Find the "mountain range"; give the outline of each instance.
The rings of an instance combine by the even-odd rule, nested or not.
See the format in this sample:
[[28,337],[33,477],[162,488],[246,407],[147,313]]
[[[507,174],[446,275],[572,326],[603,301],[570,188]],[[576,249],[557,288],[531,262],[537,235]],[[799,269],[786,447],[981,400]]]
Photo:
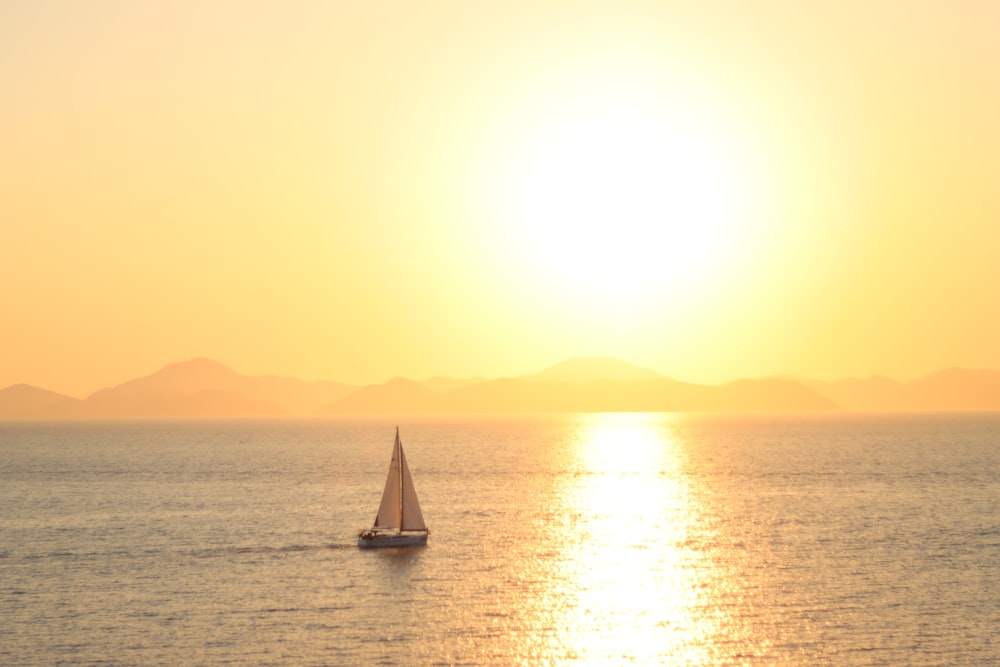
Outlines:
[[948,369],[905,383],[878,376],[829,382],[785,377],[743,379],[721,385],[702,385],[678,381],[618,359],[602,356],[568,360],[531,375],[496,379],[480,378],[458,379],[438,377],[422,381],[396,377],[382,384],[361,386],[325,381],[310,382],[278,376],[245,376],[213,360],[201,358],[170,364],[153,374],[97,391],[82,400],[21,383],[0,389],[0,419],[59,419],[165,417],[247,417],[430,414],[479,414],[573,412],[658,411],[921,411],[1000,410],[1000,371]]

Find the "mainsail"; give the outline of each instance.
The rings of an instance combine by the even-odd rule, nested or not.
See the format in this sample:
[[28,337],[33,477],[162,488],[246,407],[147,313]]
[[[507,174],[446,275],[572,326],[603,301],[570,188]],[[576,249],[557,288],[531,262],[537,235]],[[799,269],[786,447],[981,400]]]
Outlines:
[[424,531],[426,528],[408,466],[405,458],[397,427],[393,452],[380,506],[374,524],[374,528],[393,529],[400,531]]

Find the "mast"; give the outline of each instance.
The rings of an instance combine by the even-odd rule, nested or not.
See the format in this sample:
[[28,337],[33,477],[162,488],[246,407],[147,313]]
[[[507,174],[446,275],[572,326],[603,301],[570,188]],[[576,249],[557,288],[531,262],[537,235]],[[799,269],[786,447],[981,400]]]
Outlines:
[[398,425],[396,428],[395,444],[397,451],[399,486],[399,521],[398,534],[402,534],[404,518],[404,491],[403,458],[403,453],[400,439]]

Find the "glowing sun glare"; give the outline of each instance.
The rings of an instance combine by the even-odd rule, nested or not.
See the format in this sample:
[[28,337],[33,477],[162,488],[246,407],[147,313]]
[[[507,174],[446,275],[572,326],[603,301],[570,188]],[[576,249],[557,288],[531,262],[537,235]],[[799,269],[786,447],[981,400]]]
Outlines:
[[660,100],[614,90],[590,99],[575,99],[549,113],[543,113],[510,148],[504,187],[505,224],[510,226],[534,272],[557,289],[609,302],[647,304],[652,298],[710,281],[732,263],[734,253],[746,245],[743,231],[750,209],[748,154],[717,122],[697,115],[694,110],[672,107]]

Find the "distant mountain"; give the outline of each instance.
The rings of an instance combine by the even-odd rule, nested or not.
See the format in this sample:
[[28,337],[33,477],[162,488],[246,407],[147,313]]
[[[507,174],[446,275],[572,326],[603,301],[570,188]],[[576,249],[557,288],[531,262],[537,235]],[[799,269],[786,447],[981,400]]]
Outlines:
[[4,390],[0,397],[0,416],[15,417],[63,417],[86,418],[218,416],[273,416],[293,414],[310,414],[320,407],[353,391],[354,386],[330,382],[307,382],[295,379],[266,376],[254,377],[244,376],[213,360],[197,358],[188,361],[170,364],[155,373],[98,391],[81,401],[46,392],[54,398],[47,403],[35,388],[34,400],[37,405],[30,412],[20,408],[26,399],[24,390],[13,392],[17,386]]
[[[236,389],[243,377],[223,365],[208,359],[198,358],[183,362],[170,364],[155,373],[95,392],[83,401],[83,412],[90,417],[127,417],[180,416],[192,407],[191,397],[200,394],[207,398],[211,397],[210,403],[228,415],[232,409],[240,416],[247,414],[248,406],[242,405],[240,394]],[[281,413],[274,405],[260,406],[267,414]]]
[[23,384],[0,389],[0,419],[32,418],[281,416],[286,415],[437,414],[647,411],[817,411],[840,410],[1000,410],[1000,371],[948,369],[905,383],[878,376],[829,382],[781,377],[742,380],[713,386],[680,382],[617,359],[602,357],[571,359],[532,375],[514,378],[460,380],[436,377],[422,382],[397,377],[382,384],[360,387],[334,382],[307,382],[291,378],[242,375],[215,361],[202,358],[171,364],[152,374],[98,391],[82,400]]
[[847,379],[830,382],[803,380],[802,384],[828,397],[848,410],[865,411],[945,411],[968,410],[1000,410],[1000,371],[956,369],[940,371],[909,382],[900,382],[877,375],[866,379]]
[[103,394],[100,401],[85,400],[82,416],[111,418],[132,417],[270,417],[288,415],[288,412],[268,402],[252,398],[238,392],[210,388],[174,394],[151,393],[137,394],[117,392],[113,395]]
[[874,376],[866,379],[846,379],[830,382],[810,380],[800,380],[802,384],[831,399],[849,410],[867,410],[890,411],[906,410],[910,402],[905,389],[900,382],[881,376]]
[[905,384],[910,395],[914,409],[923,410],[1000,410],[1000,371],[959,369],[955,368],[937,372]]
[[827,397],[795,381],[778,379],[762,379],[756,380],[744,379],[716,387],[717,392],[711,398],[718,403],[714,410],[765,411],[783,410],[792,411],[817,411],[842,409],[841,405]]
[[620,381],[614,380],[594,380],[586,382],[549,382],[520,378],[502,378],[470,385],[442,394],[434,394],[417,383],[397,379],[383,385],[367,387],[324,408],[319,414],[495,414],[626,411],[744,411],[749,410],[800,411],[836,410],[839,406],[815,392],[792,381],[766,380],[746,380],[718,387],[689,384],[668,379]]
[[[286,414],[307,414],[354,390],[353,386],[331,382],[307,382],[295,379],[270,376],[244,376],[213,360],[198,358],[168,365],[156,373],[96,392],[84,401],[87,416],[182,416],[194,409],[200,416],[270,416]],[[205,400],[201,403],[195,400],[198,395]]]
[[0,418],[45,418],[67,414],[73,411],[80,402],[78,399],[47,390],[38,388],[25,384],[15,384],[0,390]]
[[665,379],[664,376],[654,371],[636,366],[617,358],[596,356],[570,359],[554,365],[536,374],[522,377],[522,379],[540,382],[590,382],[598,380],[632,381]]
[[247,383],[243,390],[247,394],[272,403],[292,414],[310,414],[331,401],[347,395],[357,389],[356,385],[327,381],[304,381],[293,378],[270,376],[246,377]]
[[423,381],[419,383],[434,393],[444,393],[487,381],[487,379],[479,377],[475,378],[460,379],[456,379],[441,377],[435,377]]
[[438,395],[420,383],[403,378],[394,378],[383,384],[365,386],[317,411],[316,415],[375,414],[410,414],[434,411],[435,401]]

